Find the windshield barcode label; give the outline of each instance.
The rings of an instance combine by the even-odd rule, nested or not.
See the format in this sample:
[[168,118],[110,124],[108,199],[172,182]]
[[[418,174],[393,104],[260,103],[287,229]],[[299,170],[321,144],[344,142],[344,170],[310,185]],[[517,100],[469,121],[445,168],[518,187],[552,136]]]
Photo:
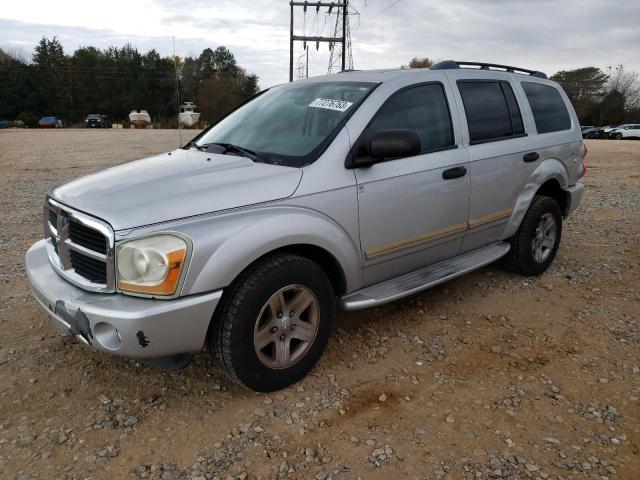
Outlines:
[[351,102],[340,100],[320,98],[316,98],[313,102],[309,104],[309,107],[320,108],[344,112],[354,103]]

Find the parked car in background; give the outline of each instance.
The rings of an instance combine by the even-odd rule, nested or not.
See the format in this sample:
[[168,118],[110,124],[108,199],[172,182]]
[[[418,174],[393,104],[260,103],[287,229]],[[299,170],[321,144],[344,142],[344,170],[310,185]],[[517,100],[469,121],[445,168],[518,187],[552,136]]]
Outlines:
[[581,126],[581,130],[583,133],[587,130],[595,128],[595,126]]
[[603,137],[603,128],[601,127],[593,127],[582,131],[582,138],[585,139],[598,139]]
[[8,128],[10,124],[9,120],[0,120],[0,128]]
[[86,128],[112,128],[112,121],[110,117],[106,115],[96,114],[88,114],[85,120],[85,124]]
[[626,125],[621,125],[610,131],[608,135],[610,139],[618,140],[636,138],[634,139],[640,138],[640,124],[624,124]]
[[618,127],[618,125],[609,125],[601,127],[603,136],[601,137],[605,138],[608,138],[608,134],[614,129]]
[[26,271],[36,299],[56,327],[91,348],[166,366],[185,366],[206,344],[214,353],[219,368],[233,380],[257,391],[275,391],[301,379],[314,367],[329,340],[336,306],[349,310],[375,307],[419,292],[503,258],[510,269],[524,276],[541,275],[551,265],[559,248],[564,218],[576,209],[582,199],[586,149],[575,112],[562,88],[541,72],[500,65],[446,61],[427,69],[355,71],[316,77],[273,87],[259,94],[178,150],[106,169],[52,188],[44,203],[44,237],[26,253]]
[[41,117],[38,123],[38,127],[49,128],[63,128],[64,124],[62,120],[54,116],[49,116],[47,117]]

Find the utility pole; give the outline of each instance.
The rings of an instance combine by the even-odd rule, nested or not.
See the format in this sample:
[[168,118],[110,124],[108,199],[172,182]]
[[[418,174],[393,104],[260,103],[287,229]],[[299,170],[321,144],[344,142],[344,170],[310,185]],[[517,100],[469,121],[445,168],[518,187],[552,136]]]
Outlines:
[[290,54],[289,77],[289,81],[292,82],[293,80],[293,57],[294,47],[293,43],[294,21],[294,6],[293,2],[290,2]]
[[346,51],[346,45],[347,29],[346,31],[348,1],[344,0],[343,10],[342,17],[342,40],[341,63],[341,71],[345,71]]
[[[290,51],[289,74],[289,82],[293,81],[294,59],[294,42],[299,41],[304,42],[307,49],[307,77],[308,75],[308,47],[305,42],[315,42],[317,50],[321,42],[328,43],[333,53],[333,44],[340,44],[342,48],[341,57],[341,66],[343,71],[346,65],[347,31],[348,0],[341,0],[339,1],[290,1]],[[294,7],[303,7],[305,15],[308,7],[314,7],[317,13],[321,7],[327,7],[330,14],[334,7],[337,11],[341,10],[342,34],[330,37],[299,35],[294,35]]]

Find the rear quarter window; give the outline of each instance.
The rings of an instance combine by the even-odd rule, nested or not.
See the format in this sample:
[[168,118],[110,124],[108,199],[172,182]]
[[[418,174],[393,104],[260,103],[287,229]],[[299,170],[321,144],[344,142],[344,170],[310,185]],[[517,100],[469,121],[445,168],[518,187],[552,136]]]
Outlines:
[[524,127],[519,107],[509,83],[504,81],[482,80],[458,80],[457,84],[462,99],[467,120],[471,144],[507,139],[524,134]]
[[569,113],[565,104],[558,90],[551,86],[538,83],[528,82],[522,82],[522,86],[526,95],[532,111],[538,133],[546,133],[571,129],[571,121]]

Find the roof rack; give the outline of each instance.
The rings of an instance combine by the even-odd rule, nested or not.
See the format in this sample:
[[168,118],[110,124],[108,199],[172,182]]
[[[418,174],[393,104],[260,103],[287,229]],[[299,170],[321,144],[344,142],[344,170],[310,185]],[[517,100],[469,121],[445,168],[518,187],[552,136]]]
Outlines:
[[547,75],[543,72],[525,69],[523,68],[505,65],[480,62],[457,61],[451,60],[446,60],[437,63],[430,68],[433,70],[440,70],[457,69],[470,67],[478,67],[483,70],[492,70],[505,71],[511,73],[527,74],[535,77],[547,79]]

